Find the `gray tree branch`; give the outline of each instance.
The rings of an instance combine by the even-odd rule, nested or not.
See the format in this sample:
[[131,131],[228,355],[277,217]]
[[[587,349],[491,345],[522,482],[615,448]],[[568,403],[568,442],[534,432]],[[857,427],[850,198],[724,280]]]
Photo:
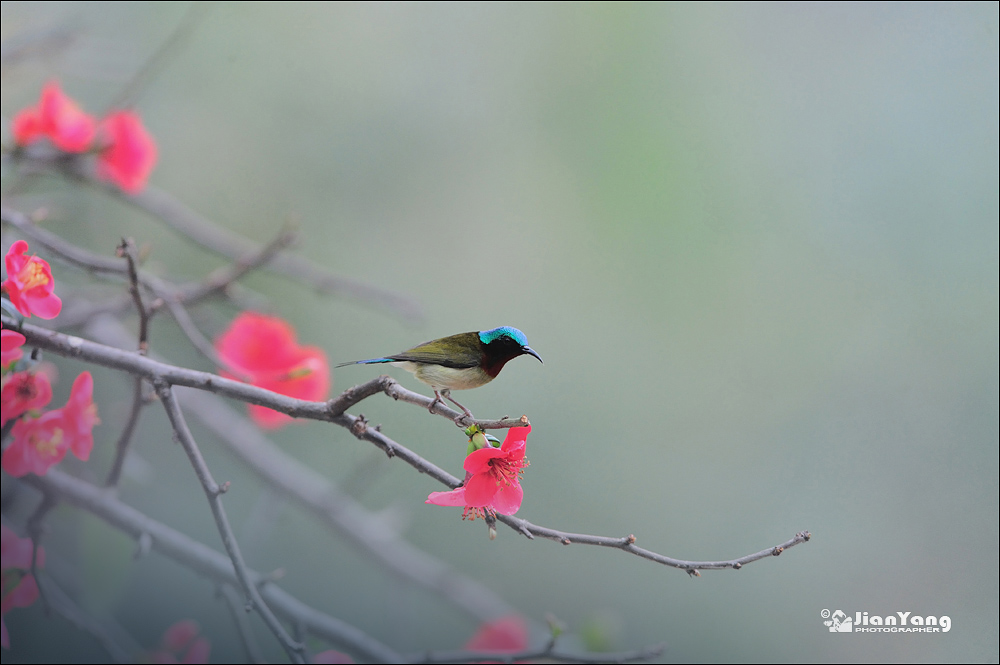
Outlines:
[[[344,413],[345,404],[356,404],[360,395],[369,396],[392,389],[392,397],[406,393],[408,402],[430,404],[431,399],[405,390],[389,377],[380,377],[347,391],[338,398],[325,402],[302,401],[208,373],[174,366],[101,344],[24,323],[20,329],[29,344],[61,355],[78,358],[100,365],[143,376],[153,382],[190,387],[211,392],[274,409],[295,417],[332,422],[347,428],[358,438],[371,442],[391,457],[398,457],[418,471],[434,478],[452,489],[461,485],[460,480],[367,424],[363,417]],[[788,548],[809,540],[812,535],[803,530],[781,545],[738,558],[716,561],[691,561],[668,557],[635,545],[635,536],[609,537],[571,533],[539,526],[520,518],[500,515],[497,519],[528,538],[538,536],[566,544],[573,543],[615,548],[661,564],[685,570],[694,575],[700,570],[717,569],[738,569],[748,563],[779,554]],[[447,408],[444,417],[453,418],[460,414]],[[488,421],[482,421],[479,426],[496,425]],[[503,426],[517,426],[500,420]]]

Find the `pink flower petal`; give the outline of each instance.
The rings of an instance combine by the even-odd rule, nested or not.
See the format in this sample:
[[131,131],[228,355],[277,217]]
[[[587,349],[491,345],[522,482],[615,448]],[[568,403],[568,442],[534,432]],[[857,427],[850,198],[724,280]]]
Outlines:
[[466,506],[465,490],[464,486],[450,491],[442,492],[432,492],[428,497],[425,503],[442,506]]

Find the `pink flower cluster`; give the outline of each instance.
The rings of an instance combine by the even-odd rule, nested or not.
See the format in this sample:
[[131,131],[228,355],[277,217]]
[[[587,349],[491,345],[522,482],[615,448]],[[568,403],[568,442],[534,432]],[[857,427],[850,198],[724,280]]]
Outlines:
[[[234,320],[230,326],[215,342],[215,348],[219,356],[229,367],[220,372],[224,377],[248,382],[255,386],[302,400],[317,401],[326,399],[330,385],[329,367],[325,353],[317,347],[299,345],[293,328],[283,319],[252,312],[244,312]],[[258,405],[249,405],[249,414],[261,428],[274,429],[292,422],[291,416]]]
[[113,111],[99,121],[82,110],[77,103],[64,93],[56,81],[44,85],[38,105],[21,110],[12,120],[12,133],[17,146],[25,146],[46,137],[58,149],[67,153],[81,153],[93,150],[97,152],[97,170],[99,177],[114,183],[127,193],[135,193],[143,189],[157,160],[157,146],[135,112],[123,110]]
[[3,408],[2,423],[18,418],[11,432],[12,442],[0,457],[0,466],[13,477],[20,477],[30,473],[42,476],[54,465],[61,461],[70,449],[80,459],[86,461],[93,447],[92,428],[100,422],[93,399],[93,381],[90,372],[82,372],[73,383],[70,396],[65,406],[59,409],[39,412],[51,400],[51,388],[45,374],[27,371],[14,373],[4,378],[0,398]]
[[[0,458],[0,466],[15,478],[31,473],[41,475],[63,459],[69,449],[81,460],[87,460],[93,447],[92,428],[99,423],[96,406],[93,402],[93,381],[90,372],[82,372],[74,381],[67,404],[59,409],[42,411],[52,399],[52,389],[46,374],[30,370],[14,371],[15,365],[21,357],[25,337],[16,331],[2,330],[2,376],[0,384],[0,428],[16,420],[11,431],[12,441]],[[54,318],[61,309],[61,300],[54,294],[54,284],[49,263],[35,256],[24,256],[29,247],[25,241],[19,240],[12,245],[5,259],[8,278],[0,284],[0,289],[20,313],[26,316],[37,315],[43,318]]]

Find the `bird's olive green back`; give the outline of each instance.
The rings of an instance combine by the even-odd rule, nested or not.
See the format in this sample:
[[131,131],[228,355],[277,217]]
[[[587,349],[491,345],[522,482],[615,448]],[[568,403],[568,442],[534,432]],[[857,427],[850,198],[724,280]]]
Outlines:
[[435,340],[419,345],[401,353],[386,357],[395,361],[406,361],[418,363],[430,363],[457,369],[471,368],[479,365],[483,357],[482,345],[477,332],[469,332],[454,335]]

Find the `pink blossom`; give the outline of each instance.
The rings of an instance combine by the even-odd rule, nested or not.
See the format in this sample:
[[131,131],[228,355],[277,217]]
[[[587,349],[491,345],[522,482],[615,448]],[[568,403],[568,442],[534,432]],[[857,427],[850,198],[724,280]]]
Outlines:
[[[328,363],[324,352],[316,347],[298,345],[294,329],[282,319],[252,312],[244,312],[234,320],[228,329],[216,340],[215,347],[219,355],[236,374],[223,369],[222,376],[238,380],[248,380],[253,385],[288,396],[304,400],[317,401],[326,399],[330,383]],[[292,421],[291,416],[257,405],[250,405],[250,416],[258,425],[266,429],[274,429]]]
[[69,448],[69,443],[64,431],[64,419],[62,410],[47,411],[37,418],[22,418],[15,423],[12,432],[12,442],[4,452],[0,461],[0,466],[13,477],[21,477],[28,474],[43,475],[53,466],[61,461]]
[[94,140],[96,123],[93,117],[83,112],[76,103],[62,92],[58,82],[52,81],[45,85],[42,91],[40,100],[37,106],[24,109],[16,114],[12,122],[12,132],[17,145],[27,145],[43,137],[48,137],[56,147],[65,152],[77,153],[86,151]]
[[94,426],[100,423],[97,413],[97,408],[93,401],[93,380],[91,374],[87,371],[83,371],[75,380],[71,389],[71,393],[66,405],[62,408],[65,435],[70,448],[79,459],[86,461],[93,447],[93,438],[92,431]]
[[48,404],[52,396],[52,389],[48,378],[44,373],[27,371],[12,374],[4,378],[2,390],[0,390],[0,405],[2,405],[2,415],[0,415],[0,427],[6,425],[8,421],[19,417],[26,412],[40,409]]
[[447,492],[432,492],[424,503],[445,506],[464,506],[463,517],[474,519],[488,511],[511,516],[519,510],[523,497],[523,491],[520,484],[520,476],[529,461],[525,457],[526,439],[531,427],[509,428],[505,440],[499,449],[488,446],[471,452],[465,459],[466,480],[463,486]]
[[49,264],[36,256],[23,256],[28,249],[28,243],[23,240],[17,240],[12,245],[5,258],[6,267],[8,278],[0,283],[0,287],[8,296],[11,302],[20,313],[26,316],[35,314],[44,319],[51,319],[58,315],[61,310],[62,300],[53,293],[54,282]]
[[102,120],[100,128],[101,136],[106,145],[98,157],[97,170],[99,176],[114,183],[127,193],[134,193],[141,191],[145,186],[157,160],[157,147],[154,140],[144,127],[138,114],[131,111],[114,111]]

